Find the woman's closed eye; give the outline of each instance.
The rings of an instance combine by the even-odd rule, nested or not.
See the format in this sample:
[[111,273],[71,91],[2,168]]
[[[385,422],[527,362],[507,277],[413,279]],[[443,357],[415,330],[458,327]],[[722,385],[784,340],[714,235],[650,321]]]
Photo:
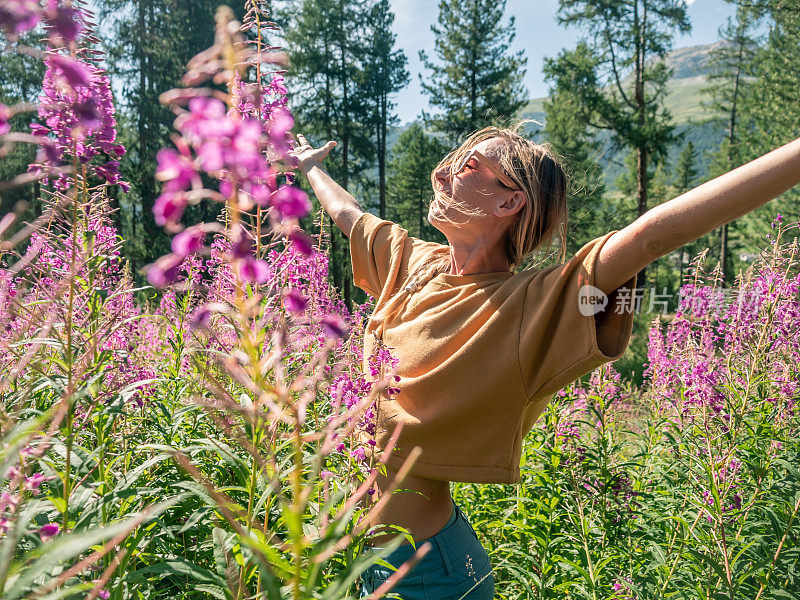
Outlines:
[[468,163],[467,163],[462,166],[459,170],[455,171],[454,175],[457,175],[462,173],[466,171],[469,171],[476,170],[476,167]]
[[474,161],[474,159],[472,159],[466,163],[462,169],[477,170],[477,166]]

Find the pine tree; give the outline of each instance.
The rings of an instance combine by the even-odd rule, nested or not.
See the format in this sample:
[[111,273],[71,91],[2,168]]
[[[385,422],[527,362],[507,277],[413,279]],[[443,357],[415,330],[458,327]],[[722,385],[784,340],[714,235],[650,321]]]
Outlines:
[[698,173],[696,165],[698,160],[695,150],[694,145],[691,141],[687,141],[678,158],[675,169],[674,180],[674,185],[679,193],[683,193],[695,186]]
[[656,202],[660,203],[670,199],[673,194],[674,189],[665,165],[665,161],[661,161],[657,166],[651,178],[651,187],[650,191],[652,199]]
[[546,115],[544,134],[552,149],[562,157],[570,174],[571,191],[568,204],[568,213],[572,232],[579,232],[578,237],[572,240],[573,233],[567,241],[567,251],[571,254],[587,240],[598,236],[615,227],[603,198],[605,190],[602,171],[595,159],[594,150],[594,137],[587,127],[585,110],[574,89],[587,75],[586,47],[582,46],[574,51],[563,52],[555,59],[545,59],[544,70],[546,80],[552,83],[550,93],[544,104]]
[[525,101],[526,92],[522,82],[527,61],[522,51],[514,54],[509,53],[509,47],[515,36],[515,20],[513,15],[506,24],[502,23],[506,0],[440,0],[438,25],[430,26],[436,37],[435,46],[436,62],[430,59],[425,51],[420,51],[420,59],[431,73],[420,77],[422,88],[429,98],[429,104],[441,111],[433,116],[423,111],[424,122],[435,130],[443,132],[451,143],[486,125],[497,125],[514,116]]
[[[797,137],[800,126],[800,15],[796,2],[773,2],[763,2],[763,27],[767,32],[763,39],[759,40],[761,48],[756,54],[749,74],[753,77],[744,94],[738,138],[739,162],[746,162]],[[737,223],[738,245],[743,248],[751,247],[772,232],[771,224],[777,214],[781,214],[785,223],[800,221],[800,193],[794,189],[739,219]],[[797,237],[797,229],[791,229],[787,231],[788,238]]]
[[[33,102],[41,89],[44,72],[44,63],[37,58],[13,52],[0,52],[0,103],[11,105],[21,102]],[[0,198],[0,211],[5,214],[19,207],[18,202],[24,203],[29,210],[20,216],[24,219],[34,217],[39,195],[39,186],[35,183],[4,190]],[[0,182],[6,181],[26,172],[28,165],[35,161],[36,147],[31,144],[18,144],[11,152],[0,159]],[[17,114],[11,118],[12,131],[28,132],[30,124],[36,120],[36,111],[30,111]],[[40,42],[41,32],[35,30],[25,34],[19,42],[24,45],[45,48]]]
[[428,206],[433,194],[431,178],[432,171],[446,153],[446,147],[435,138],[426,134],[421,126],[415,122],[402,133],[392,149],[387,186],[389,218],[407,229],[413,236],[431,241],[446,243],[444,236],[427,222]]
[[[689,140],[684,146],[677,160],[673,181],[673,187],[675,194],[679,195],[693,188],[696,184],[698,172],[696,167],[697,161],[697,157],[693,143]],[[707,238],[707,234],[679,249],[679,287],[683,282],[683,276],[685,267],[692,258],[696,249],[704,247],[704,242]]]
[[[131,184],[131,192],[126,197],[128,204],[122,205],[123,235],[127,245],[125,251],[136,268],[164,253],[168,247],[168,238],[153,220],[152,209],[159,190],[153,177],[156,167],[156,154],[160,148],[171,145],[170,137],[175,116],[158,101],[161,93],[179,86],[189,60],[214,42],[213,17],[219,2],[215,0],[97,0],[101,20],[108,23],[114,34],[106,40],[111,77],[122,83],[121,121],[129,126],[120,128],[122,142],[128,150],[121,164],[121,173]],[[213,220],[218,208],[208,202],[187,211],[187,220]]]
[[392,33],[391,27],[395,17],[391,11],[389,0],[378,0],[371,8],[367,25],[367,34],[371,41],[367,48],[368,52],[364,58],[365,68],[366,86],[372,102],[373,122],[378,168],[378,200],[379,216],[386,219],[386,170],[387,134],[389,126],[396,124],[398,119],[394,113],[396,104],[389,99],[390,95],[397,92],[407,85],[409,77],[406,67],[407,59],[402,50],[394,50],[396,35]]
[[[753,36],[752,31],[757,21],[757,13],[752,9],[740,6],[737,10],[735,21],[730,19],[719,31],[720,37],[724,43],[714,50],[711,55],[712,72],[708,77],[712,85],[708,89],[712,99],[709,107],[725,114],[728,122],[724,149],[723,162],[724,172],[741,165],[738,136],[738,128],[742,99],[750,79],[748,72],[757,51],[757,43]],[[724,283],[730,278],[730,272],[728,268],[729,246],[728,236],[730,223],[726,223],[720,229],[720,262],[722,270],[721,276]]]
[[[669,144],[675,140],[673,120],[663,104],[667,94],[666,84],[671,72],[663,60],[670,49],[676,32],[687,33],[691,28],[684,0],[559,0],[558,21],[563,25],[580,27],[585,33],[582,41],[590,51],[593,74],[577,89],[590,116],[589,125],[611,131],[616,146],[633,148],[636,152],[637,213],[640,217],[648,209],[649,162],[665,155]],[[639,284],[644,283],[646,269],[642,269],[638,278]]]
[[[366,174],[373,163],[376,152],[375,137],[374,100],[364,60],[373,41],[367,34],[368,3],[364,0],[304,0],[286,8],[278,14],[285,25],[285,46],[289,53],[291,65],[288,78],[292,108],[296,119],[295,131],[302,132],[312,144],[335,140],[339,143],[326,160],[326,168],[336,181],[355,196],[364,195],[369,182]],[[352,282],[347,239],[328,217],[327,222],[330,232],[331,275],[334,283],[342,293],[347,304],[351,304]]]

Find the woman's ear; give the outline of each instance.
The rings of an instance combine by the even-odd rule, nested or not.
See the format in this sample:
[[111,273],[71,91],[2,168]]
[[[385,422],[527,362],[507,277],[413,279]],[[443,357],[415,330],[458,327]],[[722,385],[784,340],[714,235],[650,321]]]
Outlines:
[[517,190],[510,194],[507,198],[497,205],[495,211],[495,215],[499,217],[506,217],[515,215],[522,210],[527,200],[525,194],[521,191]]

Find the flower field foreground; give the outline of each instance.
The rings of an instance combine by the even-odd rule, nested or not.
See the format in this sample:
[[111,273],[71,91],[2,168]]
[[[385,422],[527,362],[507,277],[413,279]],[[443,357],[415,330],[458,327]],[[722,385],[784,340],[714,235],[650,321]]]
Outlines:
[[[153,217],[174,235],[171,252],[147,267],[148,289],[135,288],[112,220],[109,187],[128,188],[119,178],[115,110],[88,9],[80,2],[13,0],[0,7],[0,26],[14,49],[43,59],[47,69],[31,132],[11,132],[9,118],[31,106],[0,106],[0,161],[17,143],[38,145],[37,163],[5,187],[39,180],[45,212],[34,224],[17,223],[14,213],[0,217],[0,359],[4,372],[0,385],[0,597],[4,599],[355,598],[359,573],[399,545],[363,553],[374,515],[373,402],[379,392],[391,393],[393,358],[385,351],[364,358],[360,336],[370,305],[348,311],[328,282],[326,240],[298,228],[312,205],[294,182],[282,54],[263,40],[275,26],[260,1],[248,0],[243,24],[223,7],[217,16],[215,45],[192,60],[181,88],[161,96],[176,115],[174,145],[159,152],[156,176],[163,184]],[[646,390],[634,390],[608,365],[558,395],[524,445],[524,482],[516,486],[455,485],[455,494],[491,552],[499,598],[796,598],[800,496],[798,472],[798,275],[796,246],[781,243],[780,221],[770,248],[737,285],[744,300],[722,313],[714,312],[716,289],[698,272],[675,319],[652,327]],[[224,208],[220,222],[183,224],[186,206],[217,201]],[[50,48],[46,53],[16,45],[17,35],[39,26]]]
[[[46,212],[35,223],[18,225],[12,213],[1,219],[3,258],[0,289],[2,392],[0,472],[0,594],[4,600],[31,598],[342,598],[363,570],[399,545],[401,537],[384,549],[361,552],[376,509],[368,501],[379,470],[368,439],[375,425],[372,404],[391,378],[378,377],[389,355],[362,358],[359,332],[367,306],[350,313],[328,285],[324,240],[311,238],[297,224],[311,209],[307,196],[293,184],[289,114],[283,78],[285,55],[264,43],[264,32],[276,27],[260,3],[248,1],[246,21],[239,24],[225,6],[217,12],[215,45],[192,59],[182,87],[161,96],[176,114],[174,147],[160,150],[156,177],[164,183],[153,216],[174,235],[171,252],[148,267],[145,275],[155,288],[136,289],[119,250],[122,241],[112,225],[108,187],[129,187],[119,179],[115,111],[101,56],[94,48],[92,15],[83,4],[25,1],[0,10],[0,25],[9,40],[40,24],[51,48],[45,52],[16,45],[14,49],[43,59],[47,69],[31,133],[11,132],[7,119],[29,106],[1,106],[0,157],[20,143],[38,144],[41,152],[28,172],[5,186],[39,180]],[[184,207],[201,201],[222,203],[221,222],[183,225]],[[135,301],[145,292],[150,302]]]
[[733,296],[723,302],[724,291],[717,287],[719,271],[704,275],[700,255],[691,281],[685,284],[680,309],[671,322],[651,324],[644,390],[632,389],[608,363],[592,373],[587,385],[574,384],[558,394],[526,441],[522,484],[502,487],[457,484],[456,499],[471,507],[475,527],[490,552],[502,598],[610,598],[619,599],[690,598],[751,599],[800,597],[800,416],[798,410],[800,375],[800,268],[797,242],[782,243],[786,229],[778,215],[768,247],[748,272],[740,275]]

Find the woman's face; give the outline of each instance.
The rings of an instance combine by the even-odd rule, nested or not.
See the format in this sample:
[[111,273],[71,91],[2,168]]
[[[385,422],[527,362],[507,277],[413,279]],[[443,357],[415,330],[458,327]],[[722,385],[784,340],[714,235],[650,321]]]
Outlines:
[[[501,224],[502,215],[498,214],[498,209],[504,200],[515,192],[502,184],[496,175],[479,160],[473,157],[468,161],[460,172],[455,173],[451,180],[448,166],[439,167],[434,176],[436,190],[429,209],[428,219],[431,224],[446,235],[454,228],[461,230],[466,228],[479,230],[494,229]],[[478,143],[473,147],[495,163],[499,168],[499,154],[505,142],[498,138],[492,138]]]

